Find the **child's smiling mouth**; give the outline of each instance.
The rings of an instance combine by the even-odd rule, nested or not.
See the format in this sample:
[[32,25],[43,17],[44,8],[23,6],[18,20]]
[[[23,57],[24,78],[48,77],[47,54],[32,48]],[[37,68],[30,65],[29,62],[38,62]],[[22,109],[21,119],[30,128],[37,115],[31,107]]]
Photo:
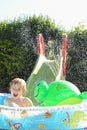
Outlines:
[[17,94],[13,94],[14,97],[17,97],[19,95]]

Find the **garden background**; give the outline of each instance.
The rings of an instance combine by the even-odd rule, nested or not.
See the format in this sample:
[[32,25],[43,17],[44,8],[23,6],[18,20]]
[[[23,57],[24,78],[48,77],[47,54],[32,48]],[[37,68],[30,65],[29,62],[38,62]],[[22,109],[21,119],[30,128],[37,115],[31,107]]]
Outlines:
[[49,59],[54,59],[59,53],[59,48],[61,48],[61,44],[63,36],[66,33],[68,37],[68,42],[67,61],[67,69],[66,80],[67,80],[75,84],[80,90],[81,91],[87,91],[87,30],[84,25],[80,24],[76,27],[71,30],[67,31],[63,29],[64,28],[58,26],[47,16],[45,17],[41,15],[37,17],[36,15],[31,16],[23,18],[19,17],[18,19],[14,19],[13,21],[6,21],[0,22],[0,92],[8,92],[9,83],[13,78],[18,77],[25,79],[27,82],[27,80],[31,73],[36,62],[38,56],[37,55],[36,46],[37,36],[40,32],[42,34],[44,38],[45,48],[46,57]]

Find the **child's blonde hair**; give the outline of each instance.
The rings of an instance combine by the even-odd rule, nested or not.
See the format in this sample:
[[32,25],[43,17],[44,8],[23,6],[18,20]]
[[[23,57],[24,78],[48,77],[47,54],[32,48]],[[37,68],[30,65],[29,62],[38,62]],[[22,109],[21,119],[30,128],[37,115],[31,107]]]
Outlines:
[[11,87],[16,84],[20,84],[21,89],[22,87],[23,93],[23,94],[27,92],[26,84],[25,80],[24,80],[20,78],[14,78],[10,83],[10,89],[8,90],[11,90]]

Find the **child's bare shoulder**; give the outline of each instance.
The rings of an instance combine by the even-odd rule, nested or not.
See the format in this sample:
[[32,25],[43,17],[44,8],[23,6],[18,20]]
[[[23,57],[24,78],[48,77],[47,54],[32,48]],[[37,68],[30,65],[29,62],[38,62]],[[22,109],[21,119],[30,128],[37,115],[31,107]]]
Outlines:
[[22,99],[27,102],[31,102],[31,100],[29,98],[25,97]]
[[23,100],[26,101],[24,102],[30,106],[33,106],[33,104],[31,100],[29,98],[25,97],[24,98]]

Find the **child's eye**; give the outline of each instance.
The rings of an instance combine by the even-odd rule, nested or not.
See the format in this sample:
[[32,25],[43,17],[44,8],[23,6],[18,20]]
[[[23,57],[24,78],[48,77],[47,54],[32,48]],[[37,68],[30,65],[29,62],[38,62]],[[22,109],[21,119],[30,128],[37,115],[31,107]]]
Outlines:
[[20,87],[18,90],[19,91],[21,91]]
[[17,89],[13,88],[13,91],[21,91],[21,88]]
[[13,91],[15,91],[15,88],[13,88]]

